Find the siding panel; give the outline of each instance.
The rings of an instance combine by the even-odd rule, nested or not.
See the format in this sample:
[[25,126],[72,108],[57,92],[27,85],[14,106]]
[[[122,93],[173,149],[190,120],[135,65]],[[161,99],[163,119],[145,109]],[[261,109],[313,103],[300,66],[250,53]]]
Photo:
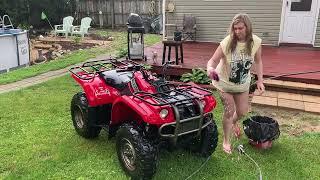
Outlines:
[[214,1],[196,0],[175,0],[175,14],[169,18],[169,23],[176,23],[180,27],[182,27],[183,14],[193,14],[197,19],[197,40],[202,41],[220,42],[225,36],[229,27],[230,22],[235,14],[240,12],[249,14],[252,20],[254,29],[253,28],[254,33],[263,39],[263,43],[277,45],[279,36],[280,28],[282,4],[282,0],[272,0],[264,1],[256,0],[257,1],[248,0],[215,1]]
[[317,28],[315,38],[315,46],[320,47],[320,15],[318,18]]

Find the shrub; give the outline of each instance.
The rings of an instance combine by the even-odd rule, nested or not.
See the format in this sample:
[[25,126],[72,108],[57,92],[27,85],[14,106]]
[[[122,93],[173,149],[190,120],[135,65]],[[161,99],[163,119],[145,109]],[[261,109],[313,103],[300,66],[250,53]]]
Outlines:
[[121,48],[118,53],[117,56],[117,58],[120,58],[124,57],[128,55],[128,52],[126,48]]
[[143,64],[143,68],[147,70],[151,70],[152,68],[152,66],[148,64]]
[[182,75],[180,80],[184,82],[190,82],[190,81],[195,83],[202,84],[210,84],[211,81],[207,75],[206,71],[204,69],[200,68],[196,68],[191,70],[193,71],[190,73],[186,73]]
[[82,39],[82,38],[78,36],[74,36],[72,37],[73,41],[77,44],[81,44],[80,43]]

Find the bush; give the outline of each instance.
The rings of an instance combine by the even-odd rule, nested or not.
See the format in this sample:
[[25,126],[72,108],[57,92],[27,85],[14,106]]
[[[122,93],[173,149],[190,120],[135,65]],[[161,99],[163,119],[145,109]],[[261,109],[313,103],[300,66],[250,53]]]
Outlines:
[[127,48],[121,48],[118,53],[117,56],[117,58],[121,58],[127,56],[128,55],[128,51]]
[[195,83],[202,84],[210,84],[211,82],[211,81],[207,75],[206,71],[201,68],[194,68],[196,69],[192,69],[192,73],[187,73],[182,75],[180,80],[184,82],[190,82],[190,81]]
[[78,36],[74,36],[72,37],[73,41],[77,44],[81,44],[80,43],[82,39],[82,38]]

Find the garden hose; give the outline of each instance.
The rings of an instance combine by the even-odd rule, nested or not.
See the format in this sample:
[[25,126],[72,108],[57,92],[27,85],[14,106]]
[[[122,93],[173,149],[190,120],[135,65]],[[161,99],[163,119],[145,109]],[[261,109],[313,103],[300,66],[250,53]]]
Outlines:
[[[320,70],[317,70],[313,71],[305,71],[292,73],[282,74],[277,76],[273,76],[265,79],[266,80],[276,79],[282,77],[294,75],[307,74],[320,73]],[[255,90],[257,87],[257,86],[256,82],[250,85],[250,93],[251,91],[254,92],[251,90]]]
[[261,170],[257,162],[255,161],[254,160],[254,159],[249,156],[244,150],[244,146],[240,144],[237,148],[237,149],[240,154],[243,154],[247,156],[256,166],[259,172],[259,180],[262,180],[262,175]]
[[277,78],[286,76],[295,75],[306,74],[319,73],[320,71],[320,70],[317,70],[313,71],[306,71],[291,73],[283,74],[276,76],[274,76],[266,79],[277,79]]
[[[262,180],[262,174],[261,169],[257,162],[244,151],[244,146],[240,144],[237,148],[237,149],[240,154],[244,154],[245,155],[254,163],[257,168],[259,172],[259,180]],[[184,179],[186,180],[190,179],[193,176],[200,171],[203,167],[209,160],[211,156],[209,156],[201,165],[201,166],[197,169],[190,175],[186,178]]]
[[190,179],[190,178],[200,171],[203,167],[209,160],[211,156],[209,156],[201,165],[198,169],[197,169],[190,175],[186,178],[184,179],[186,180]]

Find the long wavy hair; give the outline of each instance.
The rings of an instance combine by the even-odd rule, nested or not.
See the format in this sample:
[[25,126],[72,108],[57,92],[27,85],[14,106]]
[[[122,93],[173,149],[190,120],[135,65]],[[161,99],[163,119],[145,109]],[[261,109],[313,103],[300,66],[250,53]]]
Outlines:
[[250,19],[248,15],[240,13],[235,15],[231,23],[229,28],[230,40],[228,44],[227,49],[228,52],[232,52],[236,49],[237,43],[238,40],[234,31],[234,25],[243,22],[246,28],[246,36],[245,40],[246,46],[246,54],[251,55],[253,45],[252,28],[252,24]]

